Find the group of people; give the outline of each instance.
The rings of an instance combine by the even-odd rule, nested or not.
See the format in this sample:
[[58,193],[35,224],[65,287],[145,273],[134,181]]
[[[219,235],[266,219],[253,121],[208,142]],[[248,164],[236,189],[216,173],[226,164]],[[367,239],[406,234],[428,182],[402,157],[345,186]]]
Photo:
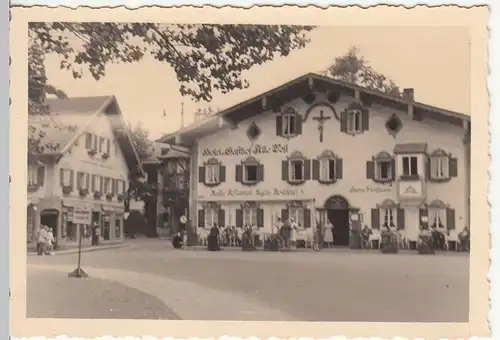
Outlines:
[[49,227],[45,225],[41,225],[40,229],[37,234],[37,254],[40,255],[53,255],[52,251],[54,248],[55,244],[55,240],[52,229]]

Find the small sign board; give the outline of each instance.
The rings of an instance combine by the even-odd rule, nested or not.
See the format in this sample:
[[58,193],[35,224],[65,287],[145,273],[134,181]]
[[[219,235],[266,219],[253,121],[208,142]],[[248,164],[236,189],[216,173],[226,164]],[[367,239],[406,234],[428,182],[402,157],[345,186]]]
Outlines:
[[75,206],[73,210],[72,222],[76,224],[90,224],[91,222],[91,211],[90,207],[84,206]]

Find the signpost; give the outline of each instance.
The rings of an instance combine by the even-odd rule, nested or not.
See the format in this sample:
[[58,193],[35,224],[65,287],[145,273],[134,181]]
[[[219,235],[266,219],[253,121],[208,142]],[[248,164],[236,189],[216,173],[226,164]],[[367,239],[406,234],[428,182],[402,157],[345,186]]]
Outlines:
[[78,256],[77,267],[73,272],[68,273],[68,277],[73,278],[87,278],[88,274],[81,268],[81,259],[82,241],[82,237],[85,230],[85,225],[91,224],[91,211],[90,207],[82,205],[83,206],[78,206],[73,209],[73,214],[72,219],[74,224],[80,224],[81,228],[79,228],[78,251]]
[[81,228],[79,233],[78,250],[78,257],[77,268],[73,271],[68,274],[68,277],[73,278],[87,278],[88,274],[81,268],[81,255],[82,239],[82,235],[84,231],[84,228]]

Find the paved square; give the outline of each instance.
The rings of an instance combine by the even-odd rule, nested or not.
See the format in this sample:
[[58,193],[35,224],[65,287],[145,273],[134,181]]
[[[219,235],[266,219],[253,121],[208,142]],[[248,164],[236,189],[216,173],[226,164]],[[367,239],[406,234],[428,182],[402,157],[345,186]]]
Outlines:
[[[291,253],[245,252],[238,250],[224,250],[220,252],[209,252],[202,250],[173,250],[167,240],[131,240],[129,247],[82,254],[82,265],[92,279],[68,279],[67,275],[76,265],[76,254],[47,257],[28,257],[28,316],[40,316],[40,304],[45,305],[53,317],[62,317],[103,318],[102,309],[114,306],[120,310],[119,317],[133,318],[253,320],[403,322],[464,322],[468,321],[469,297],[469,255],[460,253],[439,253],[434,256],[422,256],[414,252],[387,255],[374,251],[331,250],[318,253],[310,251],[299,251]],[[77,305],[71,297],[83,289],[85,292],[98,291],[98,304]],[[67,315],[71,308],[79,310]],[[50,283],[51,289],[42,289]]]

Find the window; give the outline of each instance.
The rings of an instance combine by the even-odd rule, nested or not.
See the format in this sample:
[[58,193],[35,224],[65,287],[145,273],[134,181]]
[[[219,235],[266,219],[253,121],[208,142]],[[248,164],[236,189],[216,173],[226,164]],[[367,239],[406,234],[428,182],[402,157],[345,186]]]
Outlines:
[[375,162],[375,176],[377,180],[385,181],[387,180],[391,180],[392,178],[393,171],[392,167],[392,163],[391,161],[383,160],[379,160]]
[[346,129],[348,133],[357,133],[362,132],[362,111],[358,109],[347,110],[346,115],[347,125]]
[[386,209],[381,209],[381,216],[383,216],[383,217],[380,222],[381,222],[381,227],[386,226],[396,225],[396,209],[390,208],[384,208]]
[[85,136],[85,147],[87,150],[91,150],[93,147],[93,137],[91,133],[86,133]]
[[331,181],[335,180],[335,159],[331,158],[327,158],[329,159],[321,159],[320,162],[320,180],[323,181]]
[[34,167],[30,166],[28,168],[28,185],[37,185],[38,183],[38,167]]
[[449,158],[447,157],[432,157],[430,161],[431,171],[431,177],[434,179],[447,179],[449,176]]
[[304,180],[304,161],[302,160],[294,160],[290,161],[290,176],[291,174],[290,180],[293,181],[300,181]]
[[245,183],[254,183],[258,181],[258,174],[257,176],[258,169],[258,165],[256,164],[245,164],[243,167],[244,171],[243,178]]
[[429,210],[429,224],[431,227],[442,228],[446,228],[446,220],[447,222],[446,215],[446,209],[434,208],[430,209]]
[[243,209],[243,226],[252,226],[256,227],[257,225],[257,211],[258,211],[257,207],[246,207],[244,208]]
[[295,114],[293,113],[287,113],[283,115],[283,121],[282,119],[283,126],[282,130],[283,132],[283,136],[293,136],[297,134],[297,118]]
[[104,193],[106,193],[107,194],[112,192],[111,189],[111,178],[106,178],[108,177],[104,178]]
[[211,205],[204,208],[205,224],[204,222],[205,227],[206,227],[210,228],[214,226],[214,224],[218,223],[218,209],[214,206]]
[[98,179],[97,175],[92,175],[91,185],[91,189],[94,191],[98,191],[99,190],[98,183],[97,179]]
[[290,220],[293,218],[297,224],[301,227],[304,227],[304,208],[300,207],[291,207],[287,210],[289,210],[289,218]]
[[208,164],[206,165],[205,166],[205,183],[210,184],[214,184],[219,183],[220,179],[220,165],[218,164]]
[[62,177],[63,175],[62,182],[63,186],[71,186],[71,170],[65,169],[61,171]]
[[89,175],[90,174],[86,174],[79,172],[77,175],[77,182],[78,188],[83,189],[90,189],[88,188],[87,187],[87,178]]
[[418,157],[416,156],[403,156],[402,159],[403,176],[406,177],[413,177],[418,176]]
[[103,137],[99,137],[98,153],[99,152],[103,152],[105,140]]

